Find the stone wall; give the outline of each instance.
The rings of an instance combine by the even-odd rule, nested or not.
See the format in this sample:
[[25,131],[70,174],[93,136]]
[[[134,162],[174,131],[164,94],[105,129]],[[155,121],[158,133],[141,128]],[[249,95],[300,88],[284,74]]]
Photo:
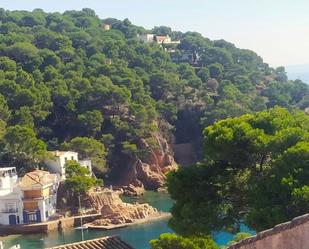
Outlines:
[[[23,234],[43,233],[47,233],[48,231],[65,229],[80,226],[80,216],[74,216],[76,217],[71,217],[65,218],[58,220],[41,223],[26,224],[20,225],[0,225],[0,235]],[[87,215],[83,216],[82,221],[83,219],[83,224],[91,222],[100,217],[101,217],[101,214],[90,214],[92,215]]]
[[258,233],[256,236],[245,239],[238,243],[227,248],[230,249],[309,249],[309,214],[307,214],[296,218],[295,217],[292,221],[280,224],[271,229]]

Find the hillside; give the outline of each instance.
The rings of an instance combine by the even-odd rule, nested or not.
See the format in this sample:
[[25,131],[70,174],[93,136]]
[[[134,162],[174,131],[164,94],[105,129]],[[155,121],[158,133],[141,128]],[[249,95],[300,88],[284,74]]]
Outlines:
[[[83,156],[92,158],[98,177],[109,172],[109,179],[122,184],[140,180],[150,188],[157,188],[166,172],[174,167],[170,143],[193,143],[199,151],[202,128],[220,119],[263,110],[278,105],[291,109],[296,108],[304,109],[309,106],[309,87],[300,81],[288,81],[284,68],[271,68],[253,51],[238,48],[224,40],[212,41],[195,32],[182,33],[173,31],[167,27],[157,27],[149,31],[134,25],[129,20],[99,19],[93,10],[67,11],[62,14],[56,13],[46,13],[39,9],[32,12],[20,11],[8,11],[0,9],[0,111],[1,165],[15,165],[21,171],[30,169],[39,164],[47,150],[64,149],[80,150]],[[174,40],[179,40],[180,44],[171,44],[143,43],[137,36],[146,33],[152,33],[156,35],[168,35]],[[111,29],[106,28],[107,23]]]

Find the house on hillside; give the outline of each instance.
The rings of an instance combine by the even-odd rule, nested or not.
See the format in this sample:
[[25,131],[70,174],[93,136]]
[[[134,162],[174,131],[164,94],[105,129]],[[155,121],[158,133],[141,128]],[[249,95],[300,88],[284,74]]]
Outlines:
[[154,41],[154,34],[142,34],[138,35],[138,37],[141,41],[146,43],[150,43]]
[[176,41],[172,40],[170,36],[168,35],[162,36],[156,35],[155,37],[155,41],[159,44],[180,44],[180,41],[178,40]]
[[65,168],[65,164],[68,160],[72,160],[76,161],[82,166],[87,168],[92,175],[92,167],[91,160],[87,159],[88,160],[79,160],[78,158],[78,154],[77,152],[67,151],[60,151],[56,150],[58,151],[50,151],[51,157],[47,158],[44,162],[48,168],[52,173],[56,173],[59,174],[62,180],[65,180],[66,175]]
[[158,44],[163,44],[161,43],[166,44],[171,44],[172,41],[170,37],[168,36],[170,35],[162,36],[157,36],[159,35],[155,36],[155,39]]
[[4,168],[0,168],[0,224],[9,225],[14,225],[22,223],[23,206],[22,205],[21,192],[18,185],[18,179],[15,167],[8,167]]
[[170,55],[173,62],[178,63],[188,63],[193,66],[201,66],[201,58],[198,52],[194,51],[193,52],[191,51],[177,50],[175,51],[170,51]]
[[36,170],[26,174],[21,180],[19,184],[21,193],[23,209],[23,223],[44,222],[48,220],[48,218],[56,213],[57,190],[59,185],[60,180],[58,175],[45,171],[40,170]]
[[179,41],[173,41],[169,35],[162,36],[153,34],[146,33],[148,34],[142,34],[138,35],[139,40],[144,41],[142,42],[148,43],[155,42],[159,44],[178,44],[181,42]]
[[103,30],[105,31],[109,31],[111,29],[111,25],[107,24],[104,23],[103,26]]

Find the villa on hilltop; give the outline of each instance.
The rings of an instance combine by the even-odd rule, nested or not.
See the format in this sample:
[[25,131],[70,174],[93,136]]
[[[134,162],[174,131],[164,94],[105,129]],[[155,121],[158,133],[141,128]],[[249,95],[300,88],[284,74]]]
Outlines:
[[155,42],[159,44],[180,44],[180,42],[179,40],[175,41],[173,41],[169,35],[158,35],[152,34],[146,33],[148,34],[144,34],[138,35],[139,40],[146,43],[150,43]]

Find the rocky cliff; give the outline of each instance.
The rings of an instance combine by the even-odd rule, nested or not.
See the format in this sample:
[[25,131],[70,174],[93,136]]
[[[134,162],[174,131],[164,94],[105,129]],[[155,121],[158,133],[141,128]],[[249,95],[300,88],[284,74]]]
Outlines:
[[133,204],[125,203],[120,199],[119,194],[121,193],[110,190],[105,189],[104,191],[90,193],[85,201],[85,206],[88,208],[93,208],[98,212],[102,214],[101,218],[91,223],[91,225],[100,226],[106,226],[123,224],[132,223],[137,220],[149,218],[159,214],[158,210],[147,204],[139,204],[137,203]]
[[140,193],[140,188],[144,187],[149,190],[156,190],[163,187],[168,172],[176,170],[178,167],[173,157],[173,152],[171,147],[166,140],[160,133],[156,133],[149,139],[141,139],[138,145],[139,151],[143,151],[143,155],[139,156],[138,158],[133,160],[123,172],[122,177],[122,184],[128,186],[132,190],[131,193],[134,194],[134,188],[137,187]]

